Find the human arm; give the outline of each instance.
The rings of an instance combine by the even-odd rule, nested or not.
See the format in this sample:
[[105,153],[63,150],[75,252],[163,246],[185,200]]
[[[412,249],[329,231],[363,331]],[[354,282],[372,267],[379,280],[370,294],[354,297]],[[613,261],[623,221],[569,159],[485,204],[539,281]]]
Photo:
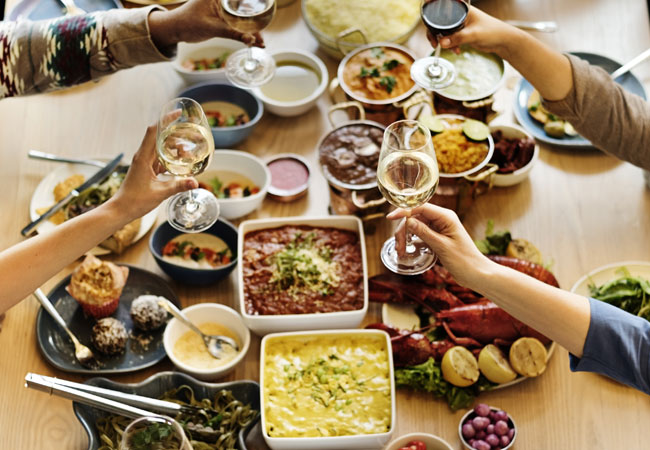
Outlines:
[[169,196],[181,191],[197,187],[197,182],[192,178],[180,180],[175,179],[164,181],[157,178],[157,174],[163,171],[156,158],[155,146],[156,126],[148,128],[140,148],[133,158],[132,164],[120,189],[110,200],[96,208],[59,225],[50,232],[30,238],[5,250],[0,253],[0,285],[3,291],[0,301],[0,314],[28,295],[62,269],[128,223],[144,215]]

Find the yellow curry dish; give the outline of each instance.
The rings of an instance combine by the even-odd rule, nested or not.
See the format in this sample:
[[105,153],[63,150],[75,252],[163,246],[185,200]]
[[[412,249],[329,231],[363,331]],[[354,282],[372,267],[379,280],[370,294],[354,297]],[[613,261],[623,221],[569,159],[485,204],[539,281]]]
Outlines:
[[387,335],[369,330],[359,331],[288,333],[267,336],[262,343],[261,371],[263,422],[265,437],[274,438],[313,438],[386,434],[391,432],[393,427],[394,384],[392,374],[392,359]]

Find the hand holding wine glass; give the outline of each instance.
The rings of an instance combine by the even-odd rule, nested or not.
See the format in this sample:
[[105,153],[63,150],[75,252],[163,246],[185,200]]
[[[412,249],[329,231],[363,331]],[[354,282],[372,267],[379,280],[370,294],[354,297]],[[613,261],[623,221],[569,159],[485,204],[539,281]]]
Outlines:
[[[425,203],[432,197],[438,184],[439,176],[438,166],[429,129],[414,120],[402,120],[389,125],[385,131],[377,170],[378,186],[383,196],[393,205],[408,211]],[[419,239],[414,239],[407,233],[406,253],[402,258],[397,254],[395,237],[387,240],[382,247],[381,254],[382,261],[387,268],[395,273],[413,275],[426,271],[435,263],[436,258],[430,248]]]
[[[233,84],[245,88],[250,88],[260,86],[270,81],[275,72],[275,61],[272,56],[260,48],[248,44],[248,48],[240,50],[229,56],[226,65],[226,75]],[[221,15],[226,23],[232,28],[238,31],[252,36],[268,26],[276,11],[276,0],[218,0]]]
[[[177,98],[164,105],[158,124],[157,137],[157,148],[159,161],[170,173],[177,176],[188,177],[202,173],[209,164],[214,152],[214,143],[212,134],[202,107],[195,101],[188,98]],[[205,189],[195,189],[175,195],[170,199],[167,209],[169,223],[175,228],[184,232],[201,232],[214,224],[219,216],[219,205],[213,194]]]

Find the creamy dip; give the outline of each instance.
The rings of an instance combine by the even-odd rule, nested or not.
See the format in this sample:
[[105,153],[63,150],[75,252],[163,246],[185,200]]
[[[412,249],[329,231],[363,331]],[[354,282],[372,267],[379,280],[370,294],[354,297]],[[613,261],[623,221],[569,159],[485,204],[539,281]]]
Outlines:
[[167,262],[177,265],[197,269],[213,269],[218,266],[227,264],[232,261],[232,253],[228,246],[223,240],[218,237],[208,233],[198,233],[194,234],[181,234],[170,240],[163,249],[162,254],[162,259]]
[[446,88],[439,91],[442,95],[461,98],[465,100],[477,100],[486,97],[492,93],[502,78],[504,70],[503,61],[496,55],[482,52],[467,46],[462,46],[460,54],[457,54],[451,50],[446,49],[441,52],[441,57],[449,61],[454,65],[456,72],[456,79],[453,84]]
[[[228,363],[238,355],[238,352],[228,345],[222,345],[223,358],[217,359],[209,354],[202,338],[196,333],[192,331],[186,331],[175,343],[173,349],[174,356],[183,363],[197,369],[208,370],[220,367]],[[238,337],[229,329],[219,324],[210,322],[198,325],[198,328],[204,333],[208,335],[220,335],[232,338],[236,341],[239,347],[241,347]]]
[[385,433],[391,429],[391,384],[385,337],[372,336],[335,335],[309,338],[301,337],[279,337],[268,340],[265,347],[264,364],[263,396],[266,432],[270,437],[317,437]]

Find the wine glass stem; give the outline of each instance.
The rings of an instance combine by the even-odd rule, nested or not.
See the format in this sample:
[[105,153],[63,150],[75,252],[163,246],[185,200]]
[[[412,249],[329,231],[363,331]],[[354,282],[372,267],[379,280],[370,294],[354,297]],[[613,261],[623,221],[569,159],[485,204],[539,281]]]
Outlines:
[[428,68],[429,73],[432,78],[436,78],[440,76],[440,72],[441,70],[438,63],[439,61],[441,49],[440,41],[441,35],[437,35],[438,43],[435,52],[434,57],[435,57],[433,62]]
[[253,72],[257,69],[259,62],[254,58],[252,48],[252,44],[248,44],[248,55],[246,60],[244,63],[244,70],[249,73]]
[[405,253],[407,254],[411,254],[415,253],[416,249],[414,245],[413,244],[413,237],[414,237],[413,233],[409,231],[408,225],[408,221],[410,216],[410,210],[409,213],[406,218],[405,229],[406,227],[405,246]]
[[196,212],[200,205],[199,204],[195,199],[194,192],[194,190],[190,190],[189,193],[189,198],[186,207],[187,212],[191,214],[192,213]]

